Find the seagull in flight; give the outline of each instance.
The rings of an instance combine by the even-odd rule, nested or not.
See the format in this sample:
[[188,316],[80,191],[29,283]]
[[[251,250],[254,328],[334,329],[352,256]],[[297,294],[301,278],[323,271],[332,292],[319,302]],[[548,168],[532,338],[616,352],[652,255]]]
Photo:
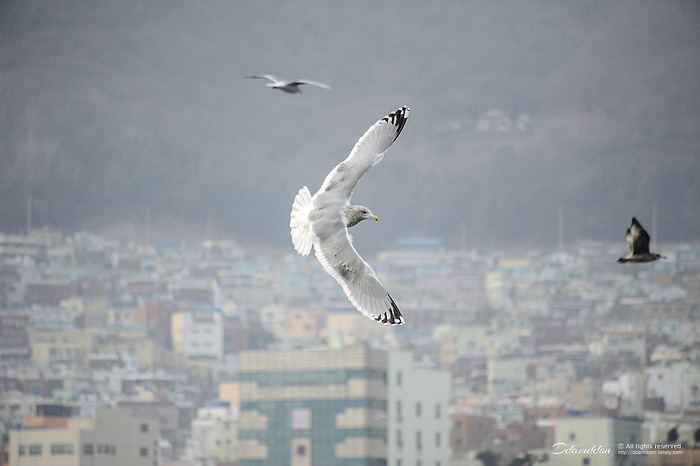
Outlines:
[[649,252],[649,245],[650,237],[635,217],[633,217],[630,226],[626,231],[626,239],[630,253],[627,257],[620,257],[617,262],[619,263],[634,262],[648,262],[666,258],[659,254]]
[[372,167],[381,161],[385,153],[399,136],[408,118],[409,108],[404,106],[382,118],[372,125],[356,143],[349,155],[328,174],[317,192],[312,196],[306,185],[300,189],[294,200],[290,217],[290,226],[293,245],[299,254],[308,255],[313,247],[316,256],[323,267],[340,285],[355,308],[367,317],[385,324],[398,325],[404,322],[399,308],[380,282],[371,266],[363,260],[354,248],[348,229],[365,219],[380,220],[367,207],[350,204],[350,199],[358,182]]
[[303,80],[289,81],[280,79],[273,75],[269,74],[262,75],[246,76],[245,79],[265,79],[271,82],[267,83],[267,87],[278,89],[286,93],[294,94],[297,93],[301,94],[302,92],[300,86],[303,85],[311,85],[325,89],[331,89],[331,87],[324,83],[310,80]]

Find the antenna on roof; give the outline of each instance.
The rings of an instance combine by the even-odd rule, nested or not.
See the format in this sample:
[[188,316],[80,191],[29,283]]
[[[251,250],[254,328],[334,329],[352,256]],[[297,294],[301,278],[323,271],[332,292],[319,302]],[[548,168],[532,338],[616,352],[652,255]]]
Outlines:
[[28,196],[27,203],[26,225],[26,233],[28,236],[31,232],[32,226],[32,206],[33,198],[32,200],[32,196],[31,192]]
[[562,250],[564,241],[563,226],[563,221],[564,209],[562,205],[558,206],[557,219],[557,246],[558,250]]
[[150,205],[146,205],[145,207],[144,222],[144,236],[145,242],[147,245],[150,241],[150,230],[151,216]]
[[206,228],[206,240],[210,242],[213,240],[213,215],[211,207],[207,209]]
[[[654,245],[658,245],[657,236],[657,207],[656,203],[652,203],[652,232],[651,237]],[[650,250],[652,250],[653,249],[650,244]]]

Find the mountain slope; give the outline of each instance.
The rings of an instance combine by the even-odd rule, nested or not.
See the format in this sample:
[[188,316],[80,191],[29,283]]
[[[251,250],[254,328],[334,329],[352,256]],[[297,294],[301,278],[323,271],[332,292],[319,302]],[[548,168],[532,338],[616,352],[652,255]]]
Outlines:
[[[294,192],[304,184],[314,189],[373,121],[402,104],[412,106],[411,121],[385,160],[363,180],[354,201],[369,205],[384,221],[355,235],[362,248],[387,247],[400,234],[439,235],[454,246],[463,225],[470,245],[555,242],[557,208],[564,206],[567,238],[621,239],[631,216],[650,219],[652,202],[658,206],[660,240],[690,240],[700,238],[700,182],[700,39],[700,9],[695,2],[507,2],[445,2],[439,7],[421,2],[231,2],[220,0],[201,5],[180,0],[152,3],[81,1],[0,2],[0,230],[15,231],[24,228],[27,198],[32,197],[34,226],[47,224],[67,229],[121,227],[140,234],[146,207],[150,212],[153,232],[175,235],[205,231],[206,217],[211,215],[217,234],[286,248],[288,215]],[[287,96],[240,77],[260,72],[329,82],[334,90],[306,89],[301,96]],[[475,123],[495,107],[512,120],[527,113],[532,121],[526,132],[478,132]]]

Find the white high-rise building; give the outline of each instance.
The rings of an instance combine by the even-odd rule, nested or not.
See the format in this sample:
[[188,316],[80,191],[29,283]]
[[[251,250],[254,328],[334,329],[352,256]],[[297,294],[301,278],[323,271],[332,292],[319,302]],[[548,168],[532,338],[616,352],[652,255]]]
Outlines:
[[388,421],[387,426],[388,466],[448,466],[450,457],[450,422],[448,410],[451,393],[451,378],[449,373],[431,368],[420,368],[415,365],[412,354],[408,352],[390,352],[389,357],[387,384],[388,388]]
[[209,310],[199,310],[182,314],[182,324],[181,328],[182,336],[182,354],[189,359],[214,359],[219,361],[223,358],[224,350],[223,325],[221,314],[211,309]]

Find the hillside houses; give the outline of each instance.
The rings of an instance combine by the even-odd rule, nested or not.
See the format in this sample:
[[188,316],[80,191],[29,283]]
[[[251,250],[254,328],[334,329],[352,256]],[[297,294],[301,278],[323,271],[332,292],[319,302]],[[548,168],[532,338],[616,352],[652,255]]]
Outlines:
[[[694,247],[664,245],[669,259],[632,268],[616,265],[616,246],[586,243],[560,251],[451,251],[443,248],[439,238],[404,240],[376,257],[376,267],[406,317],[406,324],[395,328],[376,324],[358,313],[315,261],[289,253],[276,256],[250,253],[232,243],[177,244],[170,242],[141,243],[114,240],[89,233],[32,232],[28,237],[0,236],[0,417],[5,439],[3,464],[47,464],[53,450],[70,464],[79,464],[86,455],[121,455],[122,446],[99,440],[111,434],[101,426],[105,418],[137,429],[135,441],[149,444],[127,454],[162,465],[195,465],[205,456],[211,465],[246,465],[265,458],[330,458],[336,451],[351,455],[360,450],[379,464],[413,464],[418,458],[455,466],[473,464],[480,451],[500,454],[502,465],[525,453],[555,463],[553,445],[568,435],[572,425],[583,426],[578,438],[592,438],[595,428],[618,432],[617,422],[640,442],[663,442],[669,429],[677,427],[680,442],[691,445],[700,417],[700,265]],[[345,429],[371,429],[361,450]],[[272,361],[290,361],[289,354],[297,355],[299,371],[275,369]],[[321,354],[348,366],[340,372],[324,365]],[[421,396],[406,390],[407,382],[428,386]],[[326,408],[344,405],[334,417],[317,407],[323,398]],[[49,431],[47,444],[24,440]],[[329,423],[326,437],[315,423]],[[281,449],[274,443],[278,437],[290,444]]]

